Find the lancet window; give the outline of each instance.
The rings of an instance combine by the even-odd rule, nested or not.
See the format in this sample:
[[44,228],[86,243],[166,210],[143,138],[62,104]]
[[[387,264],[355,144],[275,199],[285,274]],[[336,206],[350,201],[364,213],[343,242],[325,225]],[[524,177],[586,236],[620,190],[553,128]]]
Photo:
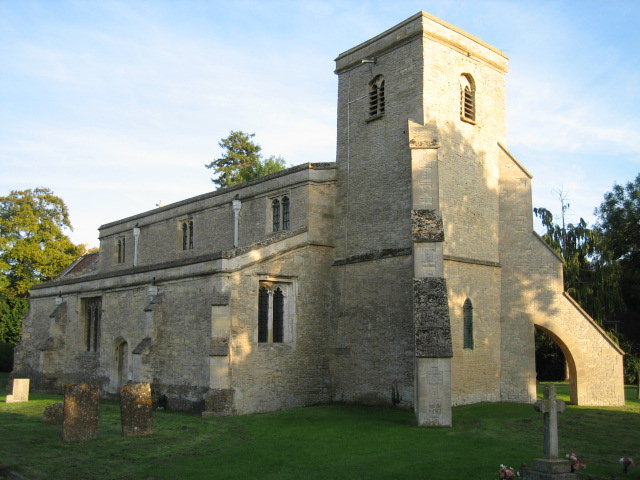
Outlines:
[[461,119],[470,123],[475,123],[476,119],[476,90],[475,83],[472,76],[468,74],[463,74],[460,78],[461,97],[460,112]]
[[467,298],[464,303],[463,308],[463,324],[464,346],[465,349],[474,349],[473,332],[473,311],[472,302]]
[[377,117],[383,115],[385,112],[385,81],[383,75],[377,75],[369,84],[369,117]]

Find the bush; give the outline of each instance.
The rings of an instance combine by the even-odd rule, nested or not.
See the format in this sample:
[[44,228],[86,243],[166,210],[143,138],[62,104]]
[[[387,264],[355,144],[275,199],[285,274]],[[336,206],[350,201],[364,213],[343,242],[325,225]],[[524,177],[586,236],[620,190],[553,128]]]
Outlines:
[[11,372],[13,368],[14,346],[13,344],[5,343],[0,343],[0,372]]

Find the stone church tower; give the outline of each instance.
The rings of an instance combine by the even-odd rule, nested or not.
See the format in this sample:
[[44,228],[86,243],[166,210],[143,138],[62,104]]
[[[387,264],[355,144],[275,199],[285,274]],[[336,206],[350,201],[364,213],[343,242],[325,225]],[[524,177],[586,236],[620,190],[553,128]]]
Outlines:
[[[336,61],[339,80],[338,121],[338,186],[334,283],[337,299],[335,320],[338,340],[335,387],[341,398],[358,400],[391,389],[397,401],[411,396],[421,425],[450,425],[451,405],[487,401],[533,401],[535,397],[534,318],[556,317],[556,323],[576,322],[589,332],[585,337],[609,354],[615,366],[600,373],[603,382],[608,372],[621,376],[621,353],[592,321],[562,294],[561,264],[532,231],[530,175],[506,150],[505,83],[508,57],[486,43],[423,12],[339,56]],[[612,403],[624,403],[620,381]],[[596,387],[584,395],[598,397]],[[565,352],[571,366],[572,353]],[[568,316],[559,319],[560,310]],[[363,374],[372,368],[374,375]]]
[[103,395],[114,397],[126,382],[150,382],[155,397],[165,397],[168,407],[211,415],[249,414],[335,401],[393,405],[416,410],[419,425],[451,426],[451,406],[479,402],[533,402],[535,394],[534,328],[547,332],[561,346],[567,361],[573,403],[585,405],[624,405],[622,352],[563,290],[562,262],[533,231],[530,173],[506,150],[505,101],[506,55],[481,41],[425,13],[421,13],[337,57],[338,87],[337,162],[304,164],[242,184],[231,186],[100,226],[100,251],[81,258],[53,281],[32,288],[29,313],[23,323],[23,338],[16,350],[13,377],[30,378],[33,391],[60,392],[65,383],[87,382],[99,385]]

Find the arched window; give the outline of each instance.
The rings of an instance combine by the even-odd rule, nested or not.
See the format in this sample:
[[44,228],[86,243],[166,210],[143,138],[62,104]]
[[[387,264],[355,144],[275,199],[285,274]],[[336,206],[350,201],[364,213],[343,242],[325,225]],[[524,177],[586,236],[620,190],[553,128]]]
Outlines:
[[119,238],[117,242],[118,255],[117,260],[118,258],[118,263],[122,263],[125,261],[126,249],[125,238],[123,237],[124,238]]
[[268,342],[269,336],[268,328],[269,318],[269,293],[267,287],[261,287],[259,290],[258,315],[258,342],[263,343]]
[[278,287],[274,290],[273,307],[273,343],[282,343],[284,338],[284,295],[282,289]]
[[476,116],[475,93],[476,93],[475,83],[472,76],[468,74],[462,74],[460,78],[461,97],[460,112],[461,120],[475,124]]
[[290,282],[259,281],[258,298],[258,343],[290,343],[294,341],[295,307],[294,303],[293,284]]
[[183,221],[181,225],[182,239],[182,250],[190,250],[194,248],[194,222],[190,220],[188,221]]
[[471,301],[467,298],[464,303],[463,308],[463,321],[464,349],[474,349],[473,334],[473,309]]
[[385,81],[383,75],[377,75],[369,84],[369,117],[377,117],[383,115],[385,112]]
[[273,221],[273,232],[278,232],[280,229],[280,202],[278,199],[274,199],[272,203]]
[[289,207],[290,205],[289,198],[286,196],[282,198],[282,229],[285,230],[289,230],[290,226],[290,222],[289,219],[290,215],[290,211]]
[[101,312],[102,312],[101,301],[101,297],[95,297],[83,300],[85,317],[85,346],[87,352],[94,352],[98,351],[98,345],[100,334]]

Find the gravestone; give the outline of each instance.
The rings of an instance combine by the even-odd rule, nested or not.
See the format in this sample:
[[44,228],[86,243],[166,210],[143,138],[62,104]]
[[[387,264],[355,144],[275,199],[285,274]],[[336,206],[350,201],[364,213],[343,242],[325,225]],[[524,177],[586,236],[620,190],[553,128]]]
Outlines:
[[64,386],[63,427],[62,432],[63,440],[68,442],[79,441],[87,441],[97,438],[98,426],[98,416],[99,388],[97,385],[81,384],[68,384]]
[[29,391],[30,379],[13,379],[12,394],[6,396],[6,403],[25,402],[29,400]]
[[149,383],[131,383],[122,387],[120,393],[120,401],[122,432],[125,437],[140,436],[152,434],[153,432],[151,387]]
[[57,425],[62,425],[63,423],[64,408],[62,402],[58,402],[46,407],[43,413],[42,422],[46,424]]
[[544,455],[544,459],[533,459],[531,468],[524,470],[523,480],[574,480],[577,478],[576,474],[571,473],[571,464],[568,460],[558,458],[558,441],[557,414],[563,412],[566,407],[564,402],[556,399],[555,385],[549,384],[545,386],[543,399],[535,402],[534,407],[535,410],[543,413],[544,423],[544,444],[543,449]]

